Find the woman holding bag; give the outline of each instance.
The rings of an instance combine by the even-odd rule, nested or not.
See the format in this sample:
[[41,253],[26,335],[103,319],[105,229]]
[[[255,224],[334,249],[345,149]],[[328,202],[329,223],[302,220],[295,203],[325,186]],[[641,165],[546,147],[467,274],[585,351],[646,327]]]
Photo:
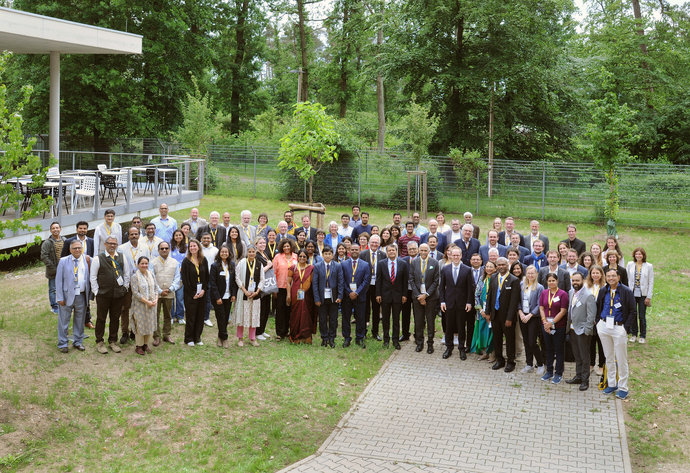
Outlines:
[[[258,237],[256,241],[257,254],[256,257],[261,264],[264,275],[264,286],[275,281],[275,275],[273,269],[273,255],[266,249],[267,243],[263,237]],[[269,289],[265,286],[261,293],[260,306],[260,323],[256,333],[256,338],[263,341],[271,337],[265,331],[267,322],[270,314],[272,296],[275,292],[266,290]],[[276,291],[277,293],[277,284],[275,286]]]

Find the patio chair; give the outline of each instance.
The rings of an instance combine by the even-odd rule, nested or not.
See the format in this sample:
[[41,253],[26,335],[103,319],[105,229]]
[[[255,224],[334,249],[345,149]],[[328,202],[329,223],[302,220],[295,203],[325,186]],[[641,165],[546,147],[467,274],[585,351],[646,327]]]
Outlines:
[[107,166],[104,164],[98,164],[97,167],[98,171],[102,172],[107,170]]
[[[82,198],[82,199],[89,198],[96,198],[96,177],[91,175],[88,176],[85,176],[81,183],[80,187],[76,191],[76,195],[77,199]],[[78,199],[77,202],[78,205]]]

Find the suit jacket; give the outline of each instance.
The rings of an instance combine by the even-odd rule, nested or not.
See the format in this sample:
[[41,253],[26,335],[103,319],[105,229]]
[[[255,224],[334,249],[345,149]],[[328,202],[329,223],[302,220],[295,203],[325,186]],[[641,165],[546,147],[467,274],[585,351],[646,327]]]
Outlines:
[[570,330],[571,323],[574,331],[577,335],[592,335],[597,312],[597,305],[593,294],[584,284],[576,300],[573,301],[574,289],[570,289],[569,296],[568,323],[567,330]]
[[214,305],[218,299],[222,299],[225,293],[226,283],[226,279],[229,280],[230,297],[236,296],[238,288],[235,279],[235,262],[228,260],[228,274],[222,275],[219,273],[223,272],[222,263],[218,262],[214,262],[211,266],[210,271],[209,284],[210,300]]
[[385,252],[380,249],[376,251],[376,266],[373,265],[372,258],[372,253],[371,249],[367,249],[360,253],[360,259],[367,262],[369,265],[371,273],[370,281],[370,285],[372,284],[371,280],[373,279],[373,284],[375,284],[376,280],[374,276],[378,270],[378,262],[387,259]]
[[208,225],[208,221],[203,218],[199,217],[197,217],[196,222],[193,222],[191,218],[186,219],[183,223],[189,224],[192,233],[196,234],[199,228]]
[[409,268],[408,264],[401,257],[396,257],[395,262],[395,280],[391,282],[391,277],[389,269],[389,259],[387,258],[378,262],[376,285],[376,296],[381,298],[381,303],[402,303],[402,297],[407,296],[408,290]]
[[[531,291],[530,297],[528,302],[529,306],[529,313],[533,314],[533,316],[540,317],[539,304],[540,295],[544,288],[541,284],[537,283],[535,289]],[[521,287],[521,301],[524,294],[525,290],[525,282],[524,280],[520,283]],[[524,314],[524,310],[521,305],[518,309],[522,309]]]
[[[64,301],[67,306],[71,306],[74,302],[75,294],[74,274],[73,265],[71,261],[72,257],[71,254],[61,258],[58,263],[55,277],[56,293],[56,301]],[[90,297],[90,256],[83,256],[85,266],[84,270],[85,290],[87,304]]]
[[462,249],[462,263],[469,267],[470,261],[472,255],[476,253],[480,253],[481,244],[477,238],[471,238],[468,244],[466,245],[463,239],[458,239],[453,243]]
[[[583,278],[586,278],[588,274],[588,270],[583,266],[578,264],[576,272],[582,274]],[[567,267],[567,263],[565,263],[559,266],[559,267],[564,269],[568,271]]]
[[517,311],[519,307],[521,294],[521,289],[519,281],[516,277],[507,272],[506,278],[503,283],[503,286],[498,297],[499,303],[499,310],[495,309],[496,298],[498,287],[499,274],[497,273],[491,277],[487,294],[487,308],[490,313],[492,322],[498,319],[501,321],[510,321],[514,323],[517,318]]
[[[445,235],[439,231],[437,231],[436,235],[438,242],[437,246],[437,250],[442,254],[444,253],[447,246],[447,241]],[[431,235],[431,233],[424,233],[420,238],[420,244],[428,242],[428,239]]]
[[472,237],[476,239],[479,239],[480,230],[479,226],[472,224],[473,226],[473,233]]
[[[499,232],[498,241],[499,243],[504,245],[508,247],[511,246],[510,240],[506,243],[505,239],[506,235],[506,230]],[[523,235],[518,233],[520,236],[520,240],[519,244],[522,248],[527,246],[525,243],[525,239]],[[513,232],[516,233],[518,232]]]
[[583,241],[576,238],[571,242],[567,237],[566,239],[562,240],[561,239],[561,243],[565,243],[568,247],[569,248],[575,249],[577,252],[578,256],[582,254],[582,253],[586,251],[586,243]]
[[421,286],[423,282],[425,286],[425,291],[428,295],[427,300],[434,300],[438,298],[438,291],[440,283],[440,270],[438,261],[430,257],[428,259],[424,274],[422,274],[422,259],[418,256],[411,261],[410,268],[410,279],[412,282],[412,295],[415,301],[421,293]]
[[[558,288],[559,288],[567,292],[569,292],[571,288],[570,276],[568,271],[559,266],[557,269],[558,281]],[[538,281],[544,288],[548,288],[547,279],[548,274],[551,272],[548,265],[539,269],[538,277]]]
[[314,301],[321,303],[325,301],[325,291],[327,278],[332,292],[332,303],[339,299],[342,300],[345,292],[345,284],[341,264],[333,259],[330,264],[330,269],[328,279],[326,275],[326,265],[325,261],[321,261],[314,265],[312,284]]
[[467,304],[474,305],[474,281],[470,267],[460,263],[458,274],[457,281],[453,281],[453,263],[445,264],[440,272],[439,295],[440,303],[445,303],[447,309],[462,308]]
[[[225,227],[219,224],[216,228],[217,228],[216,238],[215,242],[212,241],[218,249],[226,242],[227,236]],[[195,236],[197,240],[201,241],[201,236],[205,233],[210,233],[213,239],[213,234],[211,231],[210,225],[206,225],[199,228]]]
[[[371,275],[371,271],[368,263],[359,258],[355,274],[354,275],[354,282],[357,286],[355,291],[358,295],[357,301],[362,302],[366,301],[367,291],[369,290],[369,286]],[[348,258],[341,263],[344,283],[344,296],[349,298],[348,294],[351,292],[350,285],[353,281],[353,262],[351,258]]]
[[[538,259],[535,256],[533,252],[524,258],[523,263],[526,266],[534,265],[538,271],[543,267],[548,266],[548,263],[546,259],[546,256],[543,252]],[[539,261],[539,266],[537,266],[536,259],[540,260]]]
[[245,246],[245,248],[254,243],[256,239],[257,235],[256,231],[256,227],[252,225],[247,225],[247,229],[249,232],[249,236],[245,231],[244,227],[238,224],[239,234]]
[[[284,237],[279,233],[277,233],[276,240],[277,244],[278,243],[284,238],[286,238],[296,242],[296,237],[295,239],[294,235],[288,234]],[[333,249],[335,253],[335,248],[333,248]]]
[[[483,264],[486,264],[487,261],[489,261],[488,254],[489,249],[489,245],[484,245],[480,247],[479,252],[482,258]],[[499,254],[499,257],[505,257],[507,247],[498,243],[497,246]]]
[[[654,279],[653,264],[645,262],[642,265],[640,276],[640,292],[642,297],[652,299],[654,283]],[[636,263],[633,261],[627,263],[626,271],[630,283],[629,287],[634,291],[636,276]]]
[[[92,258],[94,254],[94,242],[92,238],[87,236],[85,241],[86,245],[85,251],[82,253]],[[77,239],[76,235],[65,240],[65,242],[61,254],[61,258],[72,254],[70,252],[70,247],[71,243]]]
[[[620,296],[621,310],[623,317],[623,326],[627,327],[631,320],[637,317],[636,312],[636,302],[632,291],[626,286],[620,283],[619,283],[616,290]],[[608,284],[600,289],[597,300],[597,304],[596,321],[602,319],[601,314],[603,310],[605,295],[611,291],[610,287]]]
[[[520,253],[519,257],[519,261],[524,264],[525,258],[526,258],[531,255],[531,251],[525,247],[523,246],[518,246],[517,248]],[[507,245],[506,249],[506,253],[512,247]]]
[[[539,234],[538,239],[542,241],[544,245],[543,253],[546,253],[549,249],[549,241],[548,237],[540,233]],[[532,250],[532,240],[531,233],[524,237],[525,241],[525,246],[531,250]]]
[[[311,226],[308,232],[304,227],[300,227],[295,229],[295,232],[300,229],[305,231],[307,239],[308,240],[316,241],[316,239],[317,229],[312,226]],[[334,250],[335,252],[335,247]]]

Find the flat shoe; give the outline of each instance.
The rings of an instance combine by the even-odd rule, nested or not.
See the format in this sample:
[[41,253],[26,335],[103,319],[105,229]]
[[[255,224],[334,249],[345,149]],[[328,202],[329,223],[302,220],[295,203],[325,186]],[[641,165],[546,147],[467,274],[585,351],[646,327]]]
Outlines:
[[244,345],[243,341],[242,340],[238,340],[237,346],[238,345],[239,347],[243,347]]
[[258,341],[256,340],[251,340],[251,345],[255,347],[259,347],[260,345]]

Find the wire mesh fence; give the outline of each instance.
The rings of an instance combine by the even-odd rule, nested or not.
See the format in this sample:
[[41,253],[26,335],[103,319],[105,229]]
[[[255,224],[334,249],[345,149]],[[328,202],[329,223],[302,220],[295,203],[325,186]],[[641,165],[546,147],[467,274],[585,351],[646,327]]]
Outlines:
[[[404,152],[361,150],[340,157],[338,167],[326,166],[319,171],[314,181],[314,200],[332,204],[354,204],[380,206],[405,210],[407,197],[407,172],[418,169],[427,171],[428,187],[428,211],[442,210],[453,213],[469,210],[479,215],[503,216],[597,223],[605,223],[604,209],[608,189],[604,173],[592,164],[542,161],[518,161],[495,159],[490,170],[487,162],[479,169],[469,170],[446,156],[426,156],[418,162]],[[617,170],[620,198],[618,224],[636,226],[690,229],[690,166],[663,164],[628,164]],[[278,148],[259,146],[229,146],[213,145],[208,150],[211,173],[217,173],[218,186],[214,192],[245,196],[294,199],[306,199],[306,185],[278,167]],[[412,207],[420,205],[419,186],[411,185]],[[492,196],[488,195],[490,175]]]

